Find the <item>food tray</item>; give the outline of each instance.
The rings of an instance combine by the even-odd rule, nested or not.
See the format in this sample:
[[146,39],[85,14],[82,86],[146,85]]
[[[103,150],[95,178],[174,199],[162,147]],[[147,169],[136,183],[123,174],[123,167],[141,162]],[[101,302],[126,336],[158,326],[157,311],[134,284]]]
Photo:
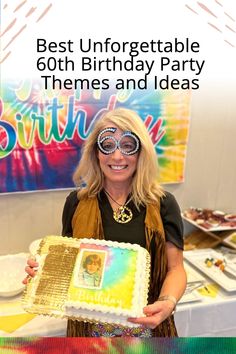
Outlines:
[[[225,258],[221,253],[211,249],[205,249],[203,250],[197,250],[184,252],[184,259],[188,261],[192,265],[202,272],[218,284],[225,290],[229,292],[233,292],[236,291],[236,277],[230,277],[225,273],[217,267],[213,265],[212,267],[207,267],[205,261],[207,258],[220,259]],[[231,263],[229,267],[231,270],[236,272],[236,264]]]
[[212,231],[210,232],[219,231],[232,230],[236,230],[236,215],[232,214],[227,214],[221,211],[214,210],[210,209],[198,208],[191,207],[182,212],[182,217],[193,225],[204,231]]

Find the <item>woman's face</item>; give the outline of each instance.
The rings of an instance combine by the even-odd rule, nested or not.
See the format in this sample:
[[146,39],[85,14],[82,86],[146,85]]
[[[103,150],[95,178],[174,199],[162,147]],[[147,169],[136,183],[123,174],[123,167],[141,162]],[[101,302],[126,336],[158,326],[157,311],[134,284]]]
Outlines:
[[[130,155],[121,154],[123,153],[117,148],[115,151],[109,154],[105,154],[98,149],[98,156],[100,167],[103,173],[105,178],[105,182],[116,183],[125,183],[129,184],[131,181],[134,174],[136,170],[138,158],[138,151],[134,154]],[[107,136],[111,136],[115,139],[119,141],[119,140],[124,132],[117,127],[111,122],[107,127],[112,127],[116,128],[115,132],[106,132],[101,136],[103,137]],[[122,140],[122,146],[129,148],[130,141],[129,137],[123,137]],[[105,148],[109,146],[109,139],[104,141]]]

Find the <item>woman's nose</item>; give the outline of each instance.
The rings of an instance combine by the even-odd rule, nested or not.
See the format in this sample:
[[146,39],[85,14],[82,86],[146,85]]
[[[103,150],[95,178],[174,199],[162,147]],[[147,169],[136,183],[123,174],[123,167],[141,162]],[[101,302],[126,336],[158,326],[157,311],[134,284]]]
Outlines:
[[118,148],[112,153],[112,157],[117,160],[123,159],[123,155]]

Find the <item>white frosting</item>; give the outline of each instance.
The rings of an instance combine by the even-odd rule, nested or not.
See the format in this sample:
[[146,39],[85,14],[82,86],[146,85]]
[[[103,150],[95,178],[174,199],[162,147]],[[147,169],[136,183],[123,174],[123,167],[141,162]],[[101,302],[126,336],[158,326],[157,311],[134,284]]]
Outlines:
[[[140,325],[128,321],[127,318],[130,317],[137,317],[135,316],[130,316],[129,314],[125,315],[119,314],[121,315],[116,315],[113,313],[104,312],[104,313],[100,311],[94,311],[83,309],[79,309],[72,307],[66,307],[66,314],[69,318],[70,317],[86,321],[86,320],[89,321],[99,323],[99,322],[106,323],[116,324],[131,327],[139,327]],[[144,316],[143,312],[140,316]]]
[[141,245],[128,243],[122,242],[112,241],[106,240],[90,239],[86,238],[82,238],[80,239],[75,239],[81,243],[92,244],[111,247],[117,248],[121,248],[126,249],[139,251],[142,250],[146,250],[140,246]]

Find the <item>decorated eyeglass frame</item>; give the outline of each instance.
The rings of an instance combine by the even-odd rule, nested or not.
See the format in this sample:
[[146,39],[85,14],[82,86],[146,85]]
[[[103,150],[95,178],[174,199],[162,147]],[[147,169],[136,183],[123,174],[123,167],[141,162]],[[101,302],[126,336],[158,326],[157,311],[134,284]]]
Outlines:
[[[102,153],[108,155],[114,153],[116,149],[120,149],[118,150],[124,155],[133,155],[137,153],[139,151],[140,147],[140,141],[136,134],[130,131],[126,131],[121,135],[119,140],[117,140],[114,136],[110,135],[107,135],[103,136],[104,133],[110,132],[114,134],[116,132],[117,128],[111,127],[109,127],[104,129],[98,134],[97,141],[98,148]],[[127,140],[127,137],[131,139]]]

